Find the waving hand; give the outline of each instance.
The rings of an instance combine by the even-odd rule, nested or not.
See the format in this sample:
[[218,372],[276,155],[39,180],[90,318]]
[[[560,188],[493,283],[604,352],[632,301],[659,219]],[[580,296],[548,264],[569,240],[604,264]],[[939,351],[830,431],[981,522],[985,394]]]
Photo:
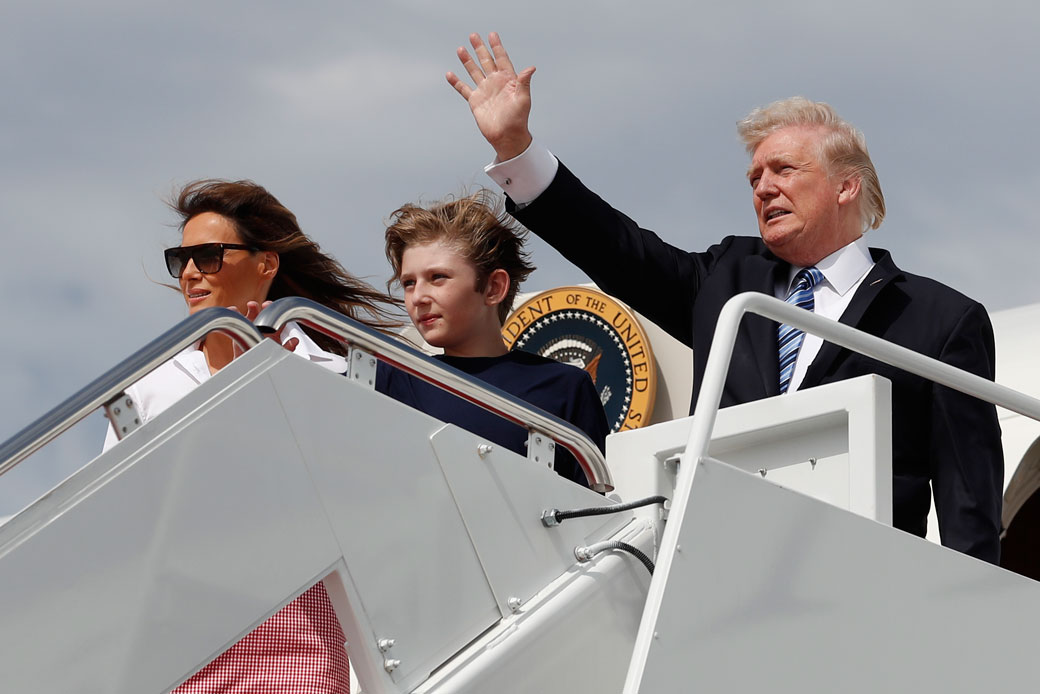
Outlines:
[[499,160],[505,161],[523,153],[533,140],[528,127],[531,104],[530,84],[535,68],[530,66],[517,74],[497,33],[491,32],[488,37],[489,50],[478,33],[471,34],[470,39],[476,58],[464,47],[458,47],[457,53],[462,65],[474,83],[472,87],[452,72],[447,73],[447,81],[468,103],[480,131],[496,151]]

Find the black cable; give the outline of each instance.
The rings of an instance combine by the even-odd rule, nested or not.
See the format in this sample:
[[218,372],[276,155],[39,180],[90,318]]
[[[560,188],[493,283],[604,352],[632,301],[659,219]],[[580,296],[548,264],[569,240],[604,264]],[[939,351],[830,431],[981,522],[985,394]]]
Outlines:
[[549,511],[547,515],[543,513],[543,524],[550,517],[554,519],[556,523],[546,523],[546,525],[558,524],[566,520],[573,518],[610,514],[629,510],[656,503],[664,503],[669,500],[663,496],[653,496],[622,504],[564,511],[553,509]]
[[654,563],[647,555],[637,548],[627,543],[616,541],[608,542],[605,549],[615,549],[627,552],[636,557],[647,569],[652,577],[655,567]]

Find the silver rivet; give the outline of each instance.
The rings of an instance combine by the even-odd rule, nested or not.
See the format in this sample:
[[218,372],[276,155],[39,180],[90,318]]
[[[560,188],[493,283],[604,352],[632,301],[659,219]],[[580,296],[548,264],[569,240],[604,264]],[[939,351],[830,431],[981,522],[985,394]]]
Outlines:
[[113,410],[115,415],[119,415],[121,413],[121,409],[118,407],[114,407]]
[[384,669],[389,673],[395,670],[400,665],[401,661],[398,659],[384,659]]
[[486,444],[480,444],[477,449],[478,455],[483,458],[493,451],[493,446]]
[[511,611],[515,613],[519,611],[523,603],[521,599],[517,597],[508,597],[507,604]]
[[395,639],[384,638],[377,641],[377,645],[380,651],[385,653],[386,652],[395,645]]

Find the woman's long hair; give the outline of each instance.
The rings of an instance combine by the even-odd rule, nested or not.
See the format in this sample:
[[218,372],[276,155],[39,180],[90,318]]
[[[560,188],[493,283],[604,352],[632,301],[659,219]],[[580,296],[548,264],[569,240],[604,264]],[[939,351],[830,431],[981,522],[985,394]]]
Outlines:
[[[296,216],[263,187],[249,180],[229,181],[214,179],[203,179],[187,183],[168,205],[181,217],[181,231],[188,221],[199,214],[210,212],[218,214],[232,222],[243,243],[265,251],[276,252],[279,257],[279,268],[267,297],[269,301],[293,295],[307,298],[377,329],[387,330],[401,326],[393,310],[401,305],[400,301],[377,290],[348,272],[338,261],[322,252],[319,245],[300,230]],[[345,346],[328,336],[308,330],[317,343],[327,351],[345,355]]]

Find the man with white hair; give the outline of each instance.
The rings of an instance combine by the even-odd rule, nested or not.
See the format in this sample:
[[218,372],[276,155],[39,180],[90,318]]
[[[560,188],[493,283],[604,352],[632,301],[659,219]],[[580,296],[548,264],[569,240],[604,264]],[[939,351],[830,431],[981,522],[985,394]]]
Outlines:
[[[982,305],[935,281],[899,270],[886,250],[868,248],[862,233],[881,224],[885,211],[881,189],[862,134],[825,104],[794,97],[754,111],[737,126],[751,156],[748,176],[760,237],[727,237],[704,252],[692,253],[673,247],[616,210],[587,188],[545,148],[533,140],[529,129],[531,66],[517,74],[497,34],[491,33],[487,47],[477,33],[470,36],[474,54],[461,47],[457,53],[474,86],[448,72],[448,82],[467,100],[478,127],[498,155],[486,171],[508,194],[508,211],[589,275],[601,288],[626,302],[694,350],[694,404],[719,314],[727,299],[746,290],[767,293],[988,379],[994,375],[994,339],[988,315]],[[995,407],[759,316],[747,316],[741,323],[721,403],[727,406],[870,373],[888,377],[893,387],[893,522],[896,527],[923,537],[933,491],[942,544],[990,562],[998,562],[1003,459]]]

